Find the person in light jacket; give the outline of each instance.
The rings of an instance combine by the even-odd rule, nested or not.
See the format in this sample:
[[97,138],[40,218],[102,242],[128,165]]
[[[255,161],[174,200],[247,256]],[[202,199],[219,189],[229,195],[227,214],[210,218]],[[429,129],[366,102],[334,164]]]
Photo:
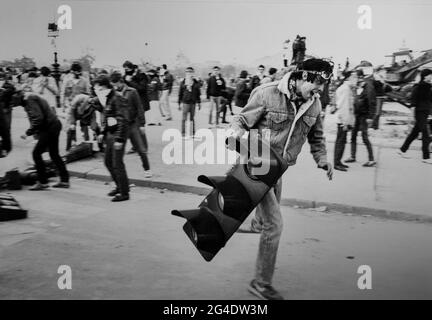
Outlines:
[[357,83],[356,74],[346,70],[343,74],[344,77],[341,84],[336,91],[336,105],[332,112],[333,113],[337,111],[337,134],[334,152],[334,170],[347,171],[348,166],[341,162],[347,140],[347,134],[349,130],[351,130],[355,123],[354,106],[354,92]]

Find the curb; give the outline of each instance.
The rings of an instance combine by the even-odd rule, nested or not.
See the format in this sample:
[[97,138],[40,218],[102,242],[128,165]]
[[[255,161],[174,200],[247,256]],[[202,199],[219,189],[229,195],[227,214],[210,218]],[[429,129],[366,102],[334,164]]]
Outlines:
[[[371,216],[384,219],[400,221],[404,221],[422,223],[432,223],[432,217],[423,215],[391,210],[373,208],[326,202],[291,198],[281,198],[281,205],[293,207],[297,206],[301,208],[312,208],[327,207],[327,210],[336,211],[346,214],[362,216]],[[152,188],[192,194],[204,196],[210,192],[211,188],[193,186],[168,182],[148,180],[134,179],[129,179],[129,183],[141,187]],[[105,182],[111,182],[111,178],[107,175],[86,173],[75,171],[69,171],[69,174],[74,177],[91,180],[95,180]]]

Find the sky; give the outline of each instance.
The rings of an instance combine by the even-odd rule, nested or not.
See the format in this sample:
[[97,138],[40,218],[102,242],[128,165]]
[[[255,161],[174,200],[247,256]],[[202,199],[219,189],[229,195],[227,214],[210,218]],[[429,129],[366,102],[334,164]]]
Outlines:
[[[400,48],[403,42],[416,52],[432,48],[432,0],[377,0],[373,1],[339,0],[183,0],[144,0],[140,1],[118,0],[111,1],[99,0],[89,1],[67,0],[0,0],[0,60],[11,59],[24,55],[34,57],[39,65],[52,63],[53,49],[47,30],[48,23],[58,20],[57,8],[62,4],[68,4],[72,10],[72,30],[61,30],[56,45],[60,60],[77,58],[89,49],[96,57],[96,66],[111,65],[120,65],[127,59],[137,63],[150,60],[156,63],[172,64],[178,52],[182,51],[192,62],[219,61],[223,63],[233,63],[248,64],[257,59],[280,52],[285,39],[293,40],[297,34],[307,36],[307,52],[323,57],[332,57],[337,62],[343,62],[348,56],[354,64],[365,59],[376,65],[386,62],[384,56]],[[360,5],[369,5],[372,10],[372,30],[359,30],[357,23],[360,15],[357,11]]]

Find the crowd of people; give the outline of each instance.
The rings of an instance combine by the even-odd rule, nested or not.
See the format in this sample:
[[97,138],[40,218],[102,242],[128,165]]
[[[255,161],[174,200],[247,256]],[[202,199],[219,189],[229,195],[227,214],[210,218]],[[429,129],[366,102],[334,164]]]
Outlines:
[[[126,142],[130,140],[132,147],[128,153],[137,153],[140,157],[146,178],[152,178],[148,156],[148,142],[145,126],[162,126],[162,120],[173,121],[170,98],[175,80],[165,64],[143,72],[129,60],[122,64],[123,70],[110,73],[103,69],[96,72],[83,72],[82,66],[76,62],[56,81],[49,67],[33,68],[20,72],[9,68],[0,72],[0,102],[1,157],[7,156],[12,150],[11,127],[13,106],[22,106],[28,115],[31,127],[21,137],[25,139],[32,135],[37,141],[32,154],[39,180],[30,190],[43,190],[49,187],[42,154],[47,151],[58,170],[60,179],[53,187],[69,188],[69,178],[64,161],[60,155],[59,146],[60,131],[64,128],[66,133],[66,152],[70,152],[77,144],[77,129],[81,132],[83,141],[92,142],[105,154],[105,164],[117,187],[109,193],[113,201],[123,201],[129,199],[128,179],[123,160]],[[273,81],[276,69],[272,68],[267,77],[264,66],[259,66],[257,74],[250,78],[246,71],[241,72],[239,79],[227,81],[222,77],[219,66],[215,66],[205,82],[195,76],[193,67],[185,68],[184,78],[179,81],[178,100],[179,107],[182,111],[181,130],[185,139],[194,137],[196,128],[194,119],[195,111],[201,108],[201,95],[205,92],[210,103],[209,124],[227,123],[226,115],[228,108],[233,116],[233,103],[241,107],[245,106],[253,89],[263,83]],[[189,116],[191,132],[186,135],[186,121]],[[60,120],[60,115],[65,118],[64,124]]]
[[[306,141],[310,144],[313,157],[320,169],[324,170],[331,181],[333,174],[333,165],[328,162],[323,127],[324,118],[323,111],[330,104],[330,99],[323,99],[323,93],[331,86],[335,87],[334,102],[330,112],[337,113],[337,136],[334,151],[334,170],[348,171],[347,163],[356,162],[357,138],[359,130],[368,153],[368,160],[362,166],[373,167],[376,163],[368,134],[368,127],[378,128],[385,83],[379,76],[360,66],[352,70],[345,68],[332,83],[333,64],[327,60],[311,58],[281,72],[271,67],[267,74],[264,65],[258,66],[256,74],[250,76],[246,70],[241,71],[237,79],[224,80],[219,66],[215,66],[206,81],[197,78],[193,67],[186,67],[184,76],[178,83],[178,105],[182,112],[180,129],[185,139],[195,136],[195,112],[201,109],[202,96],[206,96],[210,103],[208,123],[211,127],[227,122],[228,108],[233,116],[232,104],[243,109],[234,117],[226,135],[235,140],[251,129],[271,129],[270,144],[291,166],[295,165],[297,157]],[[33,136],[38,140],[32,152],[39,180],[30,190],[43,190],[49,187],[42,153],[48,152],[59,173],[59,181],[51,187],[70,188],[69,175],[64,162],[59,153],[59,138],[63,125],[58,116],[59,108],[66,116],[66,150],[70,151],[76,145],[78,125],[85,141],[94,140],[104,153],[105,165],[116,187],[108,193],[114,202],[129,200],[129,183],[126,167],[123,160],[127,141],[132,143],[131,153],[139,154],[144,171],[144,177],[151,177],[146,126],[161,126],[163,121],[173,121],[173,115],[169,97],[173,94],[174,78],[165,65],[144,72],[130,61],[124,61],[122,70],[109,73],[104,70],[85,76],[80,63],[74,63],[58,82],[51,76],[49,68],[31,69],[19,76],[0,70],[0,112],[1,156],[6,156],[13,150],[10,132],[13,106],[23,106],[30,120],[30,127],[21,138]],[[280,211],[281,183],[280,179],[258,206],[248,232],[261,233],[255,276],[249,287],[249,291],[263,299],[283,299],[272,285],[277,252],[282,228],[282,220]],[[413,88],[412,103],[416,108],[416,123],[399,152],[403,157],[412,142],[421,131],[423,138],[423,161],[430,164],[429,137],[427,118],[432,108],[432,70],[422,70],[420,82]],[[351,134],[351,156],[343,162],[343,155],[349,131]],[[191,133],[186,133],[186,121],[189,117]]]

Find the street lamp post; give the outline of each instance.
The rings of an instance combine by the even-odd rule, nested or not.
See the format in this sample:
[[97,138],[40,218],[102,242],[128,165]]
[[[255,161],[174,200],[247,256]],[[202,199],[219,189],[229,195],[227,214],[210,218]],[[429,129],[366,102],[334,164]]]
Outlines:
[[[49,37],[53,38],[52,43],[54,47],[54,63],[52,64],[53,68],[52,76],[53,76],[56,82],[58,89],[60,86],[60,74],[58,61],[57,54],[57,50],[55,40],[57,36],[58,38],[59,32],[58,27],[56,23],[49,23],[48,26],[48,37]],[[56,96],[57,109],[58,108],[60,107],[60,97],[58,93]]]

